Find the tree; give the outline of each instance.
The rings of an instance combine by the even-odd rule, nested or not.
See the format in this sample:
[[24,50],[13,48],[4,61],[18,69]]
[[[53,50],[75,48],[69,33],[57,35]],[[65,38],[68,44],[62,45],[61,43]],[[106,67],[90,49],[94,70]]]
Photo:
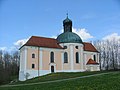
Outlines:
[[2,84],[7,83],[11,81],[13,76],[18,76],[19,68],[19,52],[17,51],[13,52],[15,53],[10,54],[10,53],[6,51],[6,53],[5,51],[3,55],[3,51],[0,51],[0,84]]
[[115,69],[120,69],[120,55],[119,57],[120,51],[120,40],[113,39],[111,40],[98,41],[94,41],[93,45],[94,43],[94,45],[100,53],[100,68],[103,69],[108,70],[112,69],[117,70]]

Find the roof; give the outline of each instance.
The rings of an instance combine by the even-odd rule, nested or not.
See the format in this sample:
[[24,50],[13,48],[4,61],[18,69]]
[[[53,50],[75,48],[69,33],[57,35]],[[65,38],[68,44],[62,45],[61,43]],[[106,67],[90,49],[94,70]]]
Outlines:
[[69,31],[65,32],[61,34],[57,37],[58,42],[61,43],[82,43],[82,39],[76,34],[72,32],[67,32]]
[[72,23],[72,20],[69,19],[68,16],[67,17],[63,22],[64,23]]
[[91,43],[83,42],[84,46],[84,50],[86,51],[95,52],[99,52],[97,50]]
[[33,36],[26,42],[27,43],[23,46],[36,46],[41,47],[54,48],[63,49],[58,43],[58,41],[56,39],[43,37]]
[[[59,45],[59,41],[58,43],[57,39],[50,38],[35,36],[33,36],[26,42],[27,43],[22,46],[33,46],[42,47],[51,48],[64,49]],[[85,42],[83,43],[84,45],[84,50],[87,51],[94,52],[98,52],[95,48],[91,43],[87,43]]]
[[90,58],[87,63],[87,66],[89,64],[93,64],[94,65],[98,64],[98,63]]

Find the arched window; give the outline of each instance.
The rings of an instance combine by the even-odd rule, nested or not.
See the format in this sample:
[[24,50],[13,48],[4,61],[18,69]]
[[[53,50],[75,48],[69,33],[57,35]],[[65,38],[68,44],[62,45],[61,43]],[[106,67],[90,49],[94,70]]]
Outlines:
[[33,52],[32,57],[33,58],[35,58],[35,54]]
[[94,60],[95,62],[96,60],[96,55],[93,56]]
[[79,54],[80,53],[76,52],[76,63],[79,63]]
[[68,63],[68,55],[66,51],[64,54],[64,63]]
[[54,52],[52,52],[51,51],[50,56],[51,63],[54,63]]

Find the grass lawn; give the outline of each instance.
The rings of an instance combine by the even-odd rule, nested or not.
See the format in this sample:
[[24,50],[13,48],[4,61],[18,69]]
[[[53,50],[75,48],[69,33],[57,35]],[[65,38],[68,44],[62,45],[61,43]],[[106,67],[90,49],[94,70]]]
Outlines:
[[[94,76],[90,77],[82,78],[71,80],[64,81],[58,82],[47,83],[35,85],[24,86],[8,87],[0,87],[0,90],[120,90],[120,72],[112,72],[114,73],[104,74],[106,75]],[[48,81],[48,77],[50,81],[51,80],[55,80],[59,78],[57,77],[61,77],[58,79],[65,78],[69,78],[72,74],[72,77],[76,77],[77,76],[78,78],[78,74],[80,75],[79,76],[91,75],[91,72],[82,72],[84,73],[61,73],[51,74],[44,76],[40,77],[42,78],[37,78],[23,82],[22,83],[29,83],[33,82],[32,83],[36,81],[37,83],[39,79],[41,83],[43,81]],[[93,73],[99,73],[97,72],[92,72]],[[20,83],[22,82],[18,82]]]
[[22,82],[24,81],[20,81],[16,83],[12,83],[14,84],[18,84],[31,83],[41,82],[48,81],[58,80],[62,79],[71,78],[83,76],[96,74],[109,72],[107,71],[95,71],[93,72],[68,72],[54,73],[50,74],[38,77],[34,78],[35,79],[30,79],[26,81]]

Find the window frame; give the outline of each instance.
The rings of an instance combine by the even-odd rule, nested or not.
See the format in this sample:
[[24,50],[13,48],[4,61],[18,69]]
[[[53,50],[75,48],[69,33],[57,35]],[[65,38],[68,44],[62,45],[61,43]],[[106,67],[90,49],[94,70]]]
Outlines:
[[96,55],[93,55],[93,58],[95,62],[96,60]]
[[76,63],[79,63],[79,52],[76,52],[75,56],[76,58]]
[[35,54],[33,52],[32,54],[32,58],[35,58]]
[[32,64],[32,69],[36,68],[35,67],[35,64]]
[[66,52],[64,52],[64,63],[68,63],[68,53]]
[[77,49],[79,49],[79,47],[77,46],[74,47]]
[[50,63],[54,63],[54,53],[53,50],[50,54]]

